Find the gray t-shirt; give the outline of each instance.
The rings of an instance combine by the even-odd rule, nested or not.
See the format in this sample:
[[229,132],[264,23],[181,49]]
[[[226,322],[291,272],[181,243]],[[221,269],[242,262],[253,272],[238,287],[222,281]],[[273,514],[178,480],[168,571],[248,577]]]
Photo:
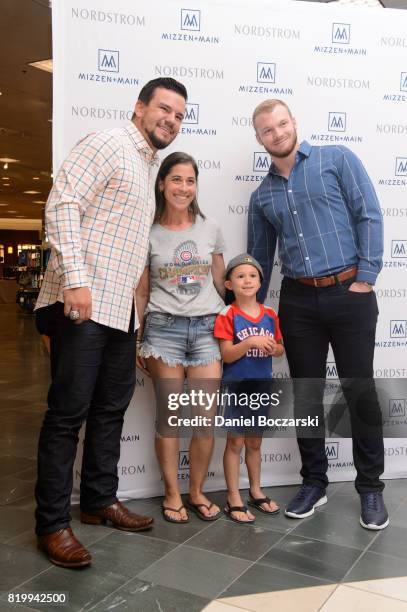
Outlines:
[[224,241],[218,224],[214,220],[197,216],[194,224],[185,230],[177,231],[167,229],[158,224],[154,224],[151,230],[149,252],[147,263],[150,268],[150,298],[146,312],[165,312],[173,315],[186,316],[202,316],[219,313],[224,306],[223,302],[215,288],[211,271],[212,259],[212,254],[224,253],[225,248]]

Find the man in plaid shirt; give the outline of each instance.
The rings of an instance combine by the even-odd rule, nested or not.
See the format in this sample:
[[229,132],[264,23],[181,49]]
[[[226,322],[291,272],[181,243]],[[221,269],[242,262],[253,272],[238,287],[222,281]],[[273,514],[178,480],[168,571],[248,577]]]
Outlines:
[[73,482],[73,468],[80,427],[87,420],[81,475],[81,521],[99,525],[108,521],[120,529],[138,531],[150,528],[154,519],[133,514],[117,500],[117,466],[120,455],[120,440],[124,415],[134,391],[135,371],[136,331],[139,325],[134,303],[134,294],[147,258],[149,233],[154,214],[153,172],[158,163],[157,150],[167,147],[177,136],[184,115],[187,92],[183,85],[171,78],[158,78],[147,83],[140,92],[131,122],[123,127],[90,134],[74,147],[59,171],[46,206],[46,229],[52,252],[37,304],[37,324],[40,331],[50,337],[52,380],[48,396],[48,405],[39,439],[36,526],[39,545],[56,565],[67,567],[88,566],[92,557],[70,530],[70,500]]

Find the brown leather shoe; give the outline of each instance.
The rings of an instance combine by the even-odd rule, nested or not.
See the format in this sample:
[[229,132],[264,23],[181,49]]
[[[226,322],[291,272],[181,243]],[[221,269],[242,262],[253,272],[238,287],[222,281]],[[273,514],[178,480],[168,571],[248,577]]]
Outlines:
[[135,532],[138,531],[143,531],[151,528],[154,521],[153,518],[144,516],[131,512],[119,501],[109,506],[97,510],[90,514],[85,512],[81,512],[81,519],[82,523],[91,524],[105,524],[108,520],[117,528],[123,530]]
[[49,534],[38,536],[38,548],[42,550],[47,554],[50,561],[56,565],[67,568],[75,568],[87,566],[91,564],[91,555],[76,538],[73,533],[71,528],[65,528]]

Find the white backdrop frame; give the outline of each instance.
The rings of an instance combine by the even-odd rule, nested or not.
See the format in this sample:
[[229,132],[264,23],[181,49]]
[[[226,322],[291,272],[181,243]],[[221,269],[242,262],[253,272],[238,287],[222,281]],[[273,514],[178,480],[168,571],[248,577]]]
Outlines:
[[[406,378],[405,360],[407,340],[405,269],[407,265],[407,152],[406,143],[407,75],[406,40],[407,15],[405,11],[358,8],[280,0],[254,0],[250,3],[236,0],[177,1],[135,0],[53,0],[53,56],[54,60],[53,145],[54,171],[58,168],[73,145],[87,133],[124,124],[131,116],[138,91],[145,82],[158,76],[174,76],[187,86],[189,97],[186,120],[177,139],[164,155],[174,150],[184,150],[196,157],[200,168],[199,199],[204,212],[221,222],[227,246],[225,260],[246,249],[246,220],[249,197],[267,171],[267,157],[255,139],[250,117],[255,106],[264,99],[275,97],[286,100],[298,121],[300,138],[315,144],[345,144],[361,157],[373,181],[381,203],[385,224],[384,266],[376,287],[380,310],[375,359],[376,378]],[[136,392],[126,415],[119,469],[121,497],[139,497],[161,494],[162,485],[154,454],[154,399],[150,381],[138,372]],[[298,482],[300,462],[295,439],[269,439],[264,441],[262,478],[265,486]],[[331,481],[354,479],[350,439],[326,440]],[[407,439],[386,439],[386,478],[406,477]],[[206,483],[209,490],[225,488],[221,462],[224,440],[218,440]],[[188,486],[188,440],[181,441],[179,475],[182,491]],[[277,260],[267,301],[277,309],[281,277]],[[405,418],[406,398],[395,397],[387,418]],[[275,364],[275,375],[285,377],[289,372],[284,358]],[[328,378],[337,375],[331,354],[327,366]],[[75,486],[80,481],[80,451],[75,466]],[[242,468],[242,486],[248,483]]]

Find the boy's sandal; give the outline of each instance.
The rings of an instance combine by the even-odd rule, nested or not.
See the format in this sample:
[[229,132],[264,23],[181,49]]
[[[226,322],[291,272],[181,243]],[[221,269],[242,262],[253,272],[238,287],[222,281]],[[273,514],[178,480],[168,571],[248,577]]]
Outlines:
[[218,519],[221,515],[220,509],[216,514],[211,516],[205,515],[205,513],[201,511],[201,508],[205,508],[209,511],[216,504],[212,503],[209,505],[201,503],[202,504],[194,504],[189,498],[186,503],[186,505],[189,509],[195,513],[197,517],[204,521],[213,521]]
[[280,508],[278,507],[274,510],[270,511],[263,508],[262,505],[266,503],[268,504],[272,501],[269,497],[259,498],[255,499],[249,491],[249,498],[247,502],[248,506],[250,506],[255,508],[261,512],[262,512],[269,515],[275,515],[279,513],[280,512]]
[[234,517],[232,515],[233,512],[241,512],[247,514],[248,510],[247,506],[230,506],[229,501],[227,501],[226,506],[224,509],[225,514],[231,519],[229,520],[231,520],[240,524],[251,524],[255,522],[255,519],[242,520]]
[[163,503],[162,508],[162,513],[163,517],[167,522],[179,524],[188,523],[190,519],[189,519],[188,515],[186,519],[181,519],[183,518],[177,519],[172,517],[165,513],[168,511],[177,513],[181,514],[180,513],[183,508],[185,511],[185,507],[186,506],[182,505],[177,509],[166,506]]

